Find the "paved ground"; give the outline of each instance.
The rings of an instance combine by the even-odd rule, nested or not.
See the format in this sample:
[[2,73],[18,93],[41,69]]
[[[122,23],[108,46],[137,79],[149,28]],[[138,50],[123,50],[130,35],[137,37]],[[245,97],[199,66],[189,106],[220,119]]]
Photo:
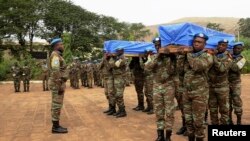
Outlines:
[[[102,113],[106,108],[107,104],[102,88],[98,88],[90,89],[82,88],[78,90],[67,88],[62,113],[61,123],[69,129],[69,134],[59,135],[51,134],[51,126],[50,111],[51,97],[50,92],[43,92],[42,89],[41,84],[31,84],[31,92],[27,93],[14,93],[12,84],[2,84],[0,87],[0,141],[153,141],[156,136],[155,115],[146,115],[145,113],[132,111],[132,109],[136,104],[136,99],[134,86],[126,87],[125,92],[125,102],[128,115],[126,118],[117,119],[111,116],[107,116]],[[250,124],[250,86],[249,88],[250,80],[250,75],[247,76],[243,76],[243,81],[242,96],[244,103],[244,107],[243,124]],[[175,116],[175,122],[173,140],[178,141],[186,141],[188,137],[178,136],[175,133],[176,131],[181,125],[180,111],[176,111]]]

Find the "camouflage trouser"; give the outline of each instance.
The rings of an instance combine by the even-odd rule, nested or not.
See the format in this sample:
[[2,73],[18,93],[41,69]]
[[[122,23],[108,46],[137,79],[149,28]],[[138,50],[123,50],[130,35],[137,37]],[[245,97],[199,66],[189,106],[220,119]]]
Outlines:
[[178,107],[181,111],[183,119],[184,118],[183,105],[183,99],[184,87],[179,85],[178,89],[176,90],[175,97],[177,101],[178,105]]
[[93,87],[93,74],[92,76],[90,75],[87,76],[88,83],[88,87],[91,88]]
[[28,78],[23,78],[23,81],[24,91],[29,90],[30,79]]
[[51,111],[52,121],[59,121],[60,119],[60,115],[63,104],[64,94],[65,91],[64,90],[60,91],[59,92],[59,88],[56,85],[52,84],[50,84],[50,88],[52,95],[52,100]]
[[111,104],[109,99],[108,88],[108,77],[104,77],[104,89],[105,95],[109,103],[110,104]]
[[47,90],[48,88],[48,75],[47,74],[43,74],[42,78],[43,84],[43,90]]
[[175,91],[174,82],[172,81],[168,81],[168,82],[163,84],[159,83],[154,83],[153,90],[153,94],[154,106],[155,110],[156,118],[157,129],[161,130],[165,129],[168,130],[172,130],[173,125],[174,121],[174,110],[175,112],[174,95]]
[[114,85],[114,80],[113,76],[108,76],[107,83],[107,89],[108,93],[109,101],[112,106],[115,106],[116,104],[115,100]]
[[210,87],[209,90],[209,106],[211,122],[212,125],[219,125],[218,111],[218,109],[221,116],[220,117],[220,124],[225,125],[227,125],[229,121],[229,87],[228,85],[224,87],[214,88],[216,87]]
[[14,87],[15,91],[18,91],[20,88],[20,79],[18,78],[14,78]]
[[152,82],[153,78],[153,75],[151,74],[152,75],[147,75],[145,76],[144,89],[144,93],[146,97],[146,99],[148,106],[152,105],[153,107],[153,80]]
[[195,134],[195,136],[199,138],[203,138],[205,137],[204,130],[203,126],[206,109],[208,102],[209,88],[205,86],[199,86],[199,88],[198,89],[189,91],[185,89],[183,95],[183,109],[186,123],[187,131],[188,135],[192,135]]
[[144,96],[143,91],[144,79],[142,78],[137,78],[136,75],[134,81],[135,89],[137,94],[138,104],[140,104],[144,103]]
[[230,111],[233,111],[234,109],[234,113],[237,115],[242,115],[243,110],[242,109],[242,101],[240,96],[241,94],[241,84],[239,83],[232,83],[234,84],[230,84],[229,102],[230,104]]
[[114,86],[115,100],[119,108],[124,107],[125,107],[124,102],[123,93],[124,95],[125,84],[125,80],[123,76],[121,75],[118,75],[114,76]]

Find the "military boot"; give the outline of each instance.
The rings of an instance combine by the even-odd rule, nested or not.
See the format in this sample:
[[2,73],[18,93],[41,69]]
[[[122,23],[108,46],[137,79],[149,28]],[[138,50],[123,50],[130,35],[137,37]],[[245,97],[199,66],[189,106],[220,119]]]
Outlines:
[[195,137],[194,134],[192,134],[188,136],[188,141],[195,141]]
[[157,130],[158,137],[157,138],[155,141],[164,141],[164,130]]
[[185,119],[186,118],[182,117],[182,126],[176,133],[177,135],[181,135],[185,133],[186,129],[185,123]]
[[116,118],[125,117],[127,116],[125,108],[125,106],[121,107],[119,107],[120,112],[117,116],[116,114]]
[[241,115],[237,115],[237,125],[241,125],[241,118],[242,116]]
[[108,110],[107,110],[102,113],[106,113],[110,112],[111,108],[112,105],[110,103],[109,106]]
[[149,115],[154,114],[154,110],[153,105],[151,102],[149,105],[149,111],[146,113]]
[[165,141],[171,141],[172,130],[166,130],[166,137]]
[[144,110],[145,109],[144,104],[144,102],[139,102],[138,106],[132,109],[136,111]]
[[114,115],[112,114],[116,113],[116,109],[115,106],[111,106],[111,110],[107,113],[105,114],[110,115]]
[[53,123],[52,129],[52,133],[68,133],[68,132],[67,128],[65,128],[59,125],[59,121],[52,121]]

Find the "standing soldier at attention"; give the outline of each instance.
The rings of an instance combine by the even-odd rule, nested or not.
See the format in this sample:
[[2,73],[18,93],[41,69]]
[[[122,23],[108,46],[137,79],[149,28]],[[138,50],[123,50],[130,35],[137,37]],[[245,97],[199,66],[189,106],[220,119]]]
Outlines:
[[48,83],[49,73],[49,69],[46,61],[43,61],[42,68],[42,75],[43,87],[43,91],[48,91],[49,90],[48,87]]
[[104,82],[104,92],[106,97],[108,101],[109,106],[108,110],[104,111],[104,113],[108,113],[112,111],[113,110],[112,108],[112,104],[109,97],[108,88],[108,76],[112,74],[109,73],[112,73],[108,70],[110,69],[108,65],[108,62],[110,58],[107,56],[106,51],[104,48],[103,53],[103,58],[100,64],[99,69],[99,70],[103,71],[101,73],[103,74]]
[[237,125],[241,125],[241,119],[243,111],[242,106],[242,101],[240,96],[241,94],[241,71],[244,66],[246,62],[246,60],[241,54],[242,51],[244,46],[243,43],[242,43],[238,42],[240,43],[235,43],[233,46],[233,55],[232,53],[233,60],[229,70],[229,77],[228,75],[229,81],[230,90],[229,97],[230,107],[229,116],[230,120],[230,124],[233,124],[232,117],[232,113],[233,109],[237,117]]
[[50,69],[49,86],[52,93],[52,98],[51,113],[53,126],[52,127],[52,133],[66,133],[68,132],[67,128],[62,127],[59,123],[60,117],[61,109],[63,105],[64,94],[65,92],[66,83],[68,76],[68,75],[66,72],[66,64],[62,56],[63,55],[64,47],[61,39],[60,38],[56,38],[51,41],[51,45],[53,49],[53,52],[51,53],[50,60]]
[[89,59],[89,62],[87,64],[87,78],[88,82],[87,80],[88,86],[88,88],[93,88],[93,80],[94,82],[93,78],[94,80],[93,75],[93,65]]
[[[224,39],[218,42],[217,50],[215,50],[215,53],[213,57],[213,65],[209,71],[208,73],[209,79],[209,102],[208,100],[210,113],[211,123],[213,125],[218,125],[220,124],[225,125],[229,124],[229,89],[228,74],[229,68],[231,64],[231,55],[226,50],[228,46],[228,40]],[[220,120],[219,122],[218,113],[220,113]]]
[[11,70],[13,79],[15,92],[20,92],[20,85],[21,73],[21,69],[16,61],[14,64],[15,65],[11,67]]
[[22,75],[24,90],[24,92],[29,92],[29,87],[31,75],[31,70],[29,65],[28,67],[28,62],[25,62],[23,67],[22,68]]
[[125,78],[124,78],[126,74],[126,60],[124,56],[124,49],[119,47],[116,50],[116,54],[114,62],[110,64],[110,65],[112,69],[114,80],[114,92],[116,104],[118,105],[119,109],[115,116],[118,118],[127,116],[124,103],[124,97],[123,97],[125,86]]
[[206,109],[208,102],[208,97],[209,93],[208,82],[207,78],[208,72],[213,62],[213,57],[204,50],[208,36],[202,33],[199,33],[194,35],[193,41],[192,45],[193,51],[192,53],[187,53],[185,57],[186,57],[184,64],[184,85],[183,102],[185,119],[189,141],[203,141],[203,140],[205,136],[203,125]]

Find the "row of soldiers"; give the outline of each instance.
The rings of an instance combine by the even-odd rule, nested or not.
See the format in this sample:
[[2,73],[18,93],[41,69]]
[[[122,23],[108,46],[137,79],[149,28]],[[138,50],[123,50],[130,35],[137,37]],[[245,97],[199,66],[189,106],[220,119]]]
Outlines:
[[[154,41],[157,52],[156,56],[152,54],[152,50],[146,50],[145,57],[134,57],[130,63],[131,70],[133,69],[135,76],[135,84],[138,100],[138,106],[133,109],[137,111],[143,110],[151,114],[154,106],[154,112],[156,116],[157,131],[158,135],[156,141],[170,141],[174,122],[174,113],[175,109],[174,98],[176,98],[182,114],[183,126],[176,134],[182,134],[186,131],[189,141],[203,141],[205,135],[203,125],[208,113],[210,113],[211,125],[224,125],[233,124],[232,119],[232,110],[237,116],[237,124],[241,124],[242,108],[242,102],[240,96],[240,85],[241,81],[240,77],[241,71],[245,63],[245,58],[240,54],[243,49],[243,44],[235,44],[233,47],[233,53],[227,52],[228,40],[224,39],[218,42],[217,49],[211,52],[205,49],[206,43],[209,37],[202,33],[197,33],[193,39],[192,52],[186,52],[184,48],[179,48],[177,53],[166,53],[168,54],[158,53],[161,46],[159,37]],[[123,96],[125,85],[124,83],[125,65],[124,49],[118,47],[115,55],[108,54],[104,49],[104,56],[100,67],[103,72],[105,80],[105,92],[109,105],[109,109],[103,112],[109,115],[113,115],[117,117],[126,117],[126,113]],[[144,108],[143,97],[145,93],[147,105],[146,111]],[[118,113],[116,110],[116,104],[119,108]],[[163,133],[165,129],[166,134]]]
[[[78,89],[80,88],[80,84],[79,79],[81,82],[81,86],[87,87],[89,88],[93,88],[93,85],[95,85],[99,87],[104,87],[104,79],[102,71],[99,68],[101,63],[96,60],[92,61],[85,61],[79,62],[81,61],[77,58],[74,58],[73,62],[69,65],[69,72],[70,86],[73,88]],[[127,80],[126,78],[126,86],[129,86],[131,83],[132,75],[129,68],[128,69],[128,64],[126,67]]]
[[20,92],[21,79],[23,82],[24,92],[29,92],[29,87],[30,89],[29,83],[30,85],[31,71],[30,66],[28,66],[28,62],[25,62],[23,66],[19,66],[17,62],[15,62],[13,66],[11,68],[12,78],[13,76],[14,86],[15,92]]

